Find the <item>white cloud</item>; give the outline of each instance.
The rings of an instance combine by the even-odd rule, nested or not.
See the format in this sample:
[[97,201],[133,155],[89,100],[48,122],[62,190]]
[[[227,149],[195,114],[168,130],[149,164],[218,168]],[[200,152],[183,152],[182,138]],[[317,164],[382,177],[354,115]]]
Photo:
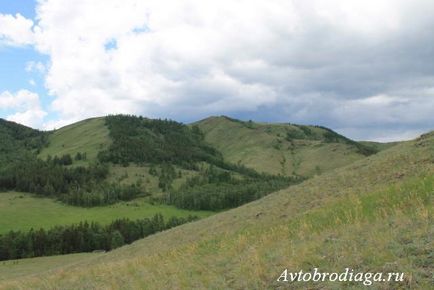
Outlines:
[[28,72],[34,72],[43,73],[47,70],[46,69],[45,65],[41,62],[37,61],[38,62],[32,61],[31,61],[27,63],[25,69]]
[[34,40],[34,36],[32,30],[33,25],[33,21],[28,19],[19,14],[14,15],[16,16],[0,14],[0,45],[2,42],[11,45],[15,45],[17,46],[33,44]]
[[[246,45],[256,46],[257,37],[268,38],[271,34],[268,27],[263,25],[267,21],[271,21],[276,11],[282,17],[291,16],[291,10],[284,13],[279,11],[282,7],[292,9],[289,4],[270,5],[263,1],[256,1],[263,9],[264,15],[257,15],[257,8],[247,1],[242,1],[229,5],[229,1],[222,3],[183,1],[173,3],[157,1],[123,1],[122,5],[117,1],[71,3],[67,1],[45,1],[39,6],[38,13],[40,20],[36,29],[37,49],[50,55],[51,63],[46,80],[47,87],[52,95],[57,97],[52,106],[63,118],[74,120],[89,116],[119,112],[141,113],[156,116],[173,110],[177,107],[211,113],[249,109],[253,110],[264,104],[274,104],[276,96],[275,90],[266,84],[258,82],[248,83],[228,74],[226,65],[231,65],[230,55],[235,52],[243,60],[242,51]],[[105,50],[105,44],[116,42],[116,47],[109,50]],[[280,25],[289,24],[279,19]],[[253,28],[257,36],[252,35]]]
[[27,90],[21,90],[15,93],[7,91],[0,93],[0,110],[11,110],[15,112],[8,115],[6,119],[26,125],[31,127],[38,128],[43,127],[43,120],[47,113],[41,108],[40,101],[38,94],[31,92]]
[[378,142],[391,142],[398,141],[415,139],[422,134],[427,132],[426,128],[424,129],[406,129],[380,128],[369,128],[369,129],[357,127],[349,127],[345,128],[337,128],[336,130],[340,133],[346,136],[353,135],[359,137],[355,140],[371,141]]
[[7,120],[13,121],[34,128],[42,128],[43,126],[43,121],[44,117],[48,114],[46,112],[39,108],[33,108],[27,110],[23,112],[17,112],[11,115],[7,116]]
[[27,31],[34,29],[34,33],[27,43],[34,42],[36,49],[50,57],[49,66],[29,62],[28,70],[44,71],[46,88],[54,98],[51,108],[62,117],[50,125],[55,126],[87,117],[112,113],[134,113],[157,117],[169,117],[181,120],[193,120],[207,115],[247,112],[255,119],[255,114],[265,114],[273,120],[320,124],[338,128],[351,126],[360,130],[348,130],[356,135],[371,126],[396,126],[396,130],[408,131],[407,126],[434,126],[432,106],[433,92],[426,89],[434,87],[434,72],[432,68],[434,32],[433,2],[429,0],[408,1],[402,0],[379,0],[374,2],[359,0],[311,0],[301,1],[231,0],[211,1],[125,0],[89,1],[45,0],[38,2],[36,24],[27,21]]
[[382,95],[372,96],[367,98],[355,100],[343,101],[333,109],[332,114],[337,121],[342,124],[352,125],[356,127],[371,126],[381,128],[393,126],[417,125],[428,130],[430,125],[426,120],[432,120],[432,116],[434,111],[434,94],[427,96],[419,95],[410,97]]
[[39,96],[35,93],[33,93],[27,90],[21,90],[14,94],[8,91],[3,91],[5,92],[0,93],[0,109],[25,109],[34,107],[39,105]]

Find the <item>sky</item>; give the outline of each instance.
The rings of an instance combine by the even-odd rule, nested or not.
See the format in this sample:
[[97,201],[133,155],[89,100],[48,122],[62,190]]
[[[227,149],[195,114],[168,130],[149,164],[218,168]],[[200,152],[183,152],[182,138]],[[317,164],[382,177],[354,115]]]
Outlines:
[[326,126],[356,140],[390,141],[411,139],[434,128],[434,1],[430,0],[221,0],[217,1],[205,0],[102,0],[98,1],[38,0],[0,0],[0,117],[44,130],[54,129],[86,118],[119,113],[138,114],[153,118],[168,118],[187,123],[214,115],[227,115],[235,118],[265,122],[286,122]]

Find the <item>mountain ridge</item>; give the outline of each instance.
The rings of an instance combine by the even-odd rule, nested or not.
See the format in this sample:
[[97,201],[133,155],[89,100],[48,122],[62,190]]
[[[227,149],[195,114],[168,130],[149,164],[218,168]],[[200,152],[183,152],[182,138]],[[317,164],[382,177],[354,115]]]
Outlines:
[[356,160],[375,153],[380,150],[351,140],[325,127],[319,126],[310,126],[287,123],[256,123],[252,121],[242,121],[224,116],[217,117],[213,116],[194,123],[204,132],[205,140],[221,151],[226,159],[234,163],[241,163],[263,172],[269,172],[274,174],[312,176],[340,166],[348,164]]
[[[204,134],[206,142],[223,153],[224,159],[236,164],[242,164],[261,172],[291,176],[300,175],[309,177],[349,163],[397,144],[398,143],[357,142],[340,135],[332,130],[322,126],[311,126],[286,123],[259,123],[251,121],[243,121],[226,116],[210,116],[210,117],[188,124],[190,128],[198,127]],[[68,154],[72,156],[87,151],[87,158],[78,163],[85,165],[92,161],[96,161],[98,153],[111,146],[111,142],[106,123],[107,117],[96,117],[83,120],[45,133],[50,144],[40,149],[39,157],[45,159],[49,156]],[[228,131],[232,134],[224,134]]]

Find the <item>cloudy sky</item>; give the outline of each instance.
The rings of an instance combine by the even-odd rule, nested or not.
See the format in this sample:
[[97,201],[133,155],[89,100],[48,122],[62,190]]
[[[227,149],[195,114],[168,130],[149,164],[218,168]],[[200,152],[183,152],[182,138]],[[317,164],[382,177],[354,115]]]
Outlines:
[[184,122],[194,121],[212,115],[226,115],[247,120],[325,125],[354,139],[387,141],[409,139],[434,128],[434,0],[272,0],[170,0],[75,0],[22,0],[18,1],[0,0],[0,117],[43,129],[56,128],[89,117],[117,113],[139,114],[150,117],[165,117]]

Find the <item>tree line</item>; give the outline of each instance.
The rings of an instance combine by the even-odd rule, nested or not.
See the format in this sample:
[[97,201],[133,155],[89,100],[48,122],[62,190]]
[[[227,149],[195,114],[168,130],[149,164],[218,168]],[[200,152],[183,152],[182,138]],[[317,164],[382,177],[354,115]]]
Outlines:
[[203,135],[200,131],[197,126],[189,127],[181,123],[169,120],[151,119],[127,115],[112,115],[106,117],[106,122],[112,142],[109,148],[100,152],[98,156],[99,160],[103,162],[111,162],[127,166],[131,162],[142,164],[147,163],[160,164],[164,162],[178,165],[188,168],[198,161],[205,161],[208,157],[221,158],[220,153],[203,141]]
[[194,210],[210,210],[214,211],[236,207],[260,198],[270,193],[284,188],[290,185],[286,180],[273,178],[275,179],[263,180],[241,180],[233,183],[211,184],[206,184],[189,188],[183,188],[169,192],[165,197],[165,202],[174,205],[179,208]]
[[59,199],[63,202],[75,206],[90,207],[113,204],[120,201],[128,201],[141,196],[150,195],[142,187],[136,184],[124,185],[117,183],[102,182],[102,183],[94,185],[91,190],[84,190],[79,188],[71,189],[68,193],[60,195]]
[[108,175],[109,170],[107,164],[94,164],[86,167],[82,166],[65,167],[63,163],[56,162],[55,159],[42,160],[38,159],[34,156],[29,155],[28,157],[10,164],[6,167],[0,168],[0,190],[14,190],[33,193],[40,195],[59,199],[59,200],[68,204],[87,207],[111,204],[122,200],[126,201],[147,194],[145,190],[140,186],[135,184],[129,185],[125,185],[109,183],[105,181]]
[[194,210],[219,210],[233,208],[260,198],[270,193],[284,188],[301,181],[302,179],[298,177],[289,177],[268,175],[259,173],[253,177],[234,177],[231,172],[219,169],[213,166],[210,167],[197,176],[190,178],[177,190],[169,190],[160,200],[164,203],[174,205],[179,208]]
[[48,230],[41,229],[37,230],[32,229],[26,232],[20,231],[11,231],[0,236],[0,260],[6,260],[65,254],[84,252],[90,252],[98,250],[108,251],[161,231],[198,219],[196,216],[189,216],[185,218],[179,217],[172,217],[166,221],[161,214],[157,214],[151,218],[146,218],[134,221],[127,219],[118,219],[109,224],[104,226],[98,223],[92,222],[82,222],[76,225],[64,226],[57,226]]

